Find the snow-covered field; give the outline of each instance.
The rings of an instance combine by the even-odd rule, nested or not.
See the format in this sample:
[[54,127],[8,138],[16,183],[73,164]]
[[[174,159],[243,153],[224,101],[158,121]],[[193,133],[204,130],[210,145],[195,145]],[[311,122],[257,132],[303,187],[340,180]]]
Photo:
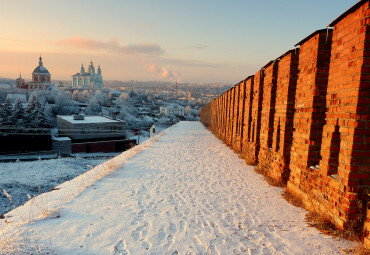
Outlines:
[[[108,157],[104,159],[104,156],[97,157],[83,158],[78,156],[73,158],[63,158],[46,160],[26,161],[20,161],[8,163],[0,163],[0,216],[12,209],[13,205],[18,206],[29,200],[28,195],[32,197],[40,193],[49,191],[58,185],[66,181],[70,180],[88,170],[92,168],[87,165],[95,166],[107,160]],[[4,189],[12,198],[14,204],[6,197],[3,191]]]
[[166,135],[145,142],[72,180],[59,186],[57,190],[42,195],[5,215],[5,219],[0,221],[0,249],[16,252],[27,250],[35,253],[42,251],[52,254],[202,254],[341,254],[342,249],[355,246],[355,243],[324,235],[304,223],[305,211],[288,204],[281,196],[282,189],[271,186],[236,154],[208,131],[198,122],[182,122],[166,130]]

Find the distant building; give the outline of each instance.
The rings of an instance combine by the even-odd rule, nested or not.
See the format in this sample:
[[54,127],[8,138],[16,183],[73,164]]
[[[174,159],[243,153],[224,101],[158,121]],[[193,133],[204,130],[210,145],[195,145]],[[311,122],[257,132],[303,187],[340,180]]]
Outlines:
[[26,89],[30,91],[39,90],[45,90],[51,86],[54,86],[51,82],[51,75],[47,69],[43,66],[43,62],[41,57],[40,55],[39,62],[39,66],[36,67],[32,73],[32,82],[28,82],[27,84],[20,74],[20,77],[16,79],[16,88]]
[[150,131],[150,137],[153,137],[171,126],[171,123],[155,123],[151,126]]
[[[54,139],[53,144],[55,152],[62,155],[64,154],[77,153],[119,152],[124,151],[136,145],[136,140],[126,140],[126,125],[125,121],[114,120],[103,116],[92,116],[72,115],[70,116],[57,116],[57,124],[60,137]],[[68,136],[71,140],[67,139],[62,136]]]
[[28,89],[28,85],[26,88],[26,85],[25,80],[21,77],[21,73],[19,77],[19,78],[16,79],[16,88]]
[[103,87],[102,72],[100,66],[100,64],[98,68],[97,73],[95,73],[95,68],[92,61],[89,67],[87,72],[85,72],[85,69],[83,65],[81,67],[81,71],[72,76],[72,87],[74,88],[89,89],[100,89]]
[[160,114],[166,116],[170,117],[173,116],[183,116],[184,114],[184,107],[181,106],[177,104],[173,103],[172,103],[165,106],[160,106]]
[[112,139],[125,138],[126,132],[126,121],[114,120],[106,117],[100,116],[91,116],[73,115],[63,116],[57,115],[57,125],[60,135],[64,135],[67,136],[73,140],[108,140]]

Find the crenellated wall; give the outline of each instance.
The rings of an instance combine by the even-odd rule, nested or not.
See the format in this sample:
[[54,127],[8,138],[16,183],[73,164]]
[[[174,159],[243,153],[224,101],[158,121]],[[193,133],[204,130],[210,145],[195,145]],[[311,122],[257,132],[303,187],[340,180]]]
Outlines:
[[201,121],[216,135],[236,151],[250,164],[254,164],[268,175],[277,180],[286,184],[289,191],[302,199],[307,208],[321,212],[343,229],[363,227],[365,237],[364,244],[370,248],[370,211],[369,207],[370,179],[370,4],[369,0],[358,2],[330,24],[328,28],[316,31],[297,44],[297,48],[289,51],[267,64],[254,75],[248,77],[201,109]]

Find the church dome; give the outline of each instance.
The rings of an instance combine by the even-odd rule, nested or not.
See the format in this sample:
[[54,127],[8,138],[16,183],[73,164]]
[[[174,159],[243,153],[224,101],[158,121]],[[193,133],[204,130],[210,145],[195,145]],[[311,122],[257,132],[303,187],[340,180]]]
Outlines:
[[35,73],[50,74],[48,70],[44,67],[43,66],[39,66],[35,68],[33,72],[34,73]]
[[40,56],[39,61],[39,66],[34,69],[33,74],[50,74],[48,70],[43,66],[42,58]]

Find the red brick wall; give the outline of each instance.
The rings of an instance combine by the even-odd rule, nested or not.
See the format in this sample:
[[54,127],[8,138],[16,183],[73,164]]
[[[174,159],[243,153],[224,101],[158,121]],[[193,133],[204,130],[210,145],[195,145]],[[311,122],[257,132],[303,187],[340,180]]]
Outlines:
[[327,104],[326,123],[323,130],[320,167],[320,174],[328,177],[328,186],[322,192],[329,204],[334,205],[333,212],[338,225],[343,225],[350,221],[355,220],[361,212],[359,205],[367,197],[366,190],[370,183],[370,104],[370,53],[369,49],[370,41],[370,29],[368,25],[370,21],[370,14],[369,1],[365,1],[361,7],[341,20],[334,26],[333,39],[327,94]]
[[251,141],[252,143],[252,132],[251,128],[252,124],[252,106],[253,98],[254,80],[254,76],[249,76],[245,81],[245,89],[244,110],[243,131],[242,144],[243,142],[242,149],[242,154],[243,158],[248,159],[250,154],[253,153],[249,150],[252,148]]
[[263,94],[261,114],[260,142],[260,148],[258,158],[258,168],[266,172],[269,172],[271,160],[272,141],[274,121],[275,108],[276,98],[276,87],[278,68],[278,60],[274,60],[276,61],[271,62],[266,66],[264,71]]
[[364,240],[365,247],[366,247],[370,248],[370,203],[369,201],[367,205],[366,220],[364,226],[365,237]]
[[238,116],[238,120],[237,128],[236,133],[237,131],[235,150],[240,153],[242,152],[243,144],[244,121],[245,101],[246,84],[245,80],[239,83],[239,89]]
[[[287,182],[287,189],[303,199],[307,207],[318,211],[330,218],[340,227],[357,226],[369,231],[370,225],[369,193],[370,188],[370,2],[361,0],[332,23],[334,30],[318,30],[300,42],[300,48],[288,52],[279,58],[278,63],[268,65],[221,96],[220,107],[212,103],[202,109],[201,119],[203,123],[214,125],[209,115],[220,114],[220,121],[214,132],[220,134],[227,133],[220,138],[230,143],[235,150],[240,152],[249,164],[256,164],[277,180]],[[365,245],[370,246],[370,234],[366,231]],[[215,106],[218,111],[211,111]]]
[[252,96],[251,105],[251,115],[249,131],[250,136],[249,140],[248,147],[244,156],[246,160],[249,164],[256,164],[258,161],[258,157],[260,145],[260,139],[261,117],[262,104],[263,92],[263,87],[264,71],[260,69],[254,76],[253,86],[253,90],[251,90],[251,98]]
[[233,149],[236,149],[237,129],[238,120],[239,114],[238,110],[239,104],[239,84],[238,84],[234,86],[233,91],[234,100],[233,101],[233,113],[232,124],[232,128],[231,139],[230,144]]
[[227,113],[228,115],[226,128],[227,132],[225,136],[225,138],[226,144],[230,145],[231,138],[232,126],[233,116],[232,118],[233,112],[234,100],[233,93],[233,88],[231,88],[228,92],[228,105],[227,109],[228,113]]
[[244,87],[244,81],[242,81],[235,86],[235,97],[234,118],[234,127],[233,132],[232,147],[235,151],[240,152],[241,146],[241,135],[240,126],[242,126],[243,115],[242,114],[243,109],[244,95],[241,94],[244,93],[243,85]]
[[[326,100],[326,94],[329,70],[331,47],[331,41],[332,33],[328,31],[321,31],[307,40],[307,41],[300,45],[299,62],[299,71],[296,90],[295,102],[294,129],[290,160],[290,177],[287,188],[299,195],[308,194],[313,190],[317,190],[319,182],[317,166],[319,164],[323,125],[325,124]],[[308,196],[307,201],[312,200]]]
[[288,52],[281,57],[278,64],[278,68],[275,111],[273,134],[273,141],[272,145],[270,175],[275,179],[286,183],[290,174],[289,166],[293,132],[293,122],[294,116],[296,88],[298,72],[299,48]]

